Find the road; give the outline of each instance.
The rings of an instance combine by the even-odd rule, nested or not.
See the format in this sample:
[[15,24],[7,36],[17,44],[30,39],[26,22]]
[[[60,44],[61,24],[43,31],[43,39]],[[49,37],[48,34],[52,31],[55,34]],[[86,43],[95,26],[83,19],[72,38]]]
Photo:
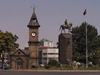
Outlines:
[[87,72],[83,71],[84,72],[80,71],[81,72],[75,71],[77,72],[73,71],[72,72],[70,71],[17,71],[13,70],[13,71],[6,70],[2,71],[4,70],[0,70],[0,75],[100,75],[100,72],[99,71],[95,72],[89,72],[85,71]]

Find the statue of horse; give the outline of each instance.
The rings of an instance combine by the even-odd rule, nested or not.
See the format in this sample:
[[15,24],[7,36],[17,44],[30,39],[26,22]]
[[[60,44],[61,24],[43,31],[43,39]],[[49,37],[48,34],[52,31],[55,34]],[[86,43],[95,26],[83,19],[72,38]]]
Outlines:
[[59,31],[60,29],[62,34],[62,29],[65,33],[65,29],[68,29],[68,33],[72,26],[72,23],[67,24],[67,20],[66,18],[65,24],[61,25]]

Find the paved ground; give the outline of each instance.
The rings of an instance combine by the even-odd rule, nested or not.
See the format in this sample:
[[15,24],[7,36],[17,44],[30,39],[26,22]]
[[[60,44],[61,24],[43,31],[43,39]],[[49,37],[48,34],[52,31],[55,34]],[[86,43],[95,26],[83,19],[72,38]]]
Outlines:
[[18,71],[14,70],[0,70],[0,75],[100,75],[100,70],[25,70],[27,71],[23,70]]
[[27,71],[40,72],[48,72],[46,71],[51,72],[100,72],[100,70],[4,70],[0,69],[0,71]]
[[26,70],[22,71],[21,70],[19,71],[11,70],[13,71],[7,70],[0,70],[0,75],[100,75],[100,71],[90,72],[91,71],[87,72],[83,71],[84,72],[80,71],[82,72],[76,71],[70,71],[72,70],[66,71],[61,71],[63,70],[58,71],[54,70],[52,71],[48,70],[42,71],[41,70],[37,71],[38,70],[34,71],[29,71],[31,70],[25,71]]
[[100,70],[4,70],[0,69],[0,71],[27,71],[40,72],[100,72]]

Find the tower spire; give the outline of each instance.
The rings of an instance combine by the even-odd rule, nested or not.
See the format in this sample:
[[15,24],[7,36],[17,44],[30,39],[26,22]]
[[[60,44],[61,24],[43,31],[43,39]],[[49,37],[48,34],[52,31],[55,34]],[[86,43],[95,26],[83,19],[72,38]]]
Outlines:
[[39,23],[38,22],[37,17],[35,13],[35,3],[34,6],[31,8],[33,8],[33,12],[29,22],[28,27],[32,26],[39,27],[40,27]]

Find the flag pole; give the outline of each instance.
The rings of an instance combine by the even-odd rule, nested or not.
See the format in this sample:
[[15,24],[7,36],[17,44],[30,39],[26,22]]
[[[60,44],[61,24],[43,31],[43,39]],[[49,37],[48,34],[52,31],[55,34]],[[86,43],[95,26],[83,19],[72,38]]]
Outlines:
[[[86,25],[86,67],[88,67],[88,55],[87,44],[87,23]],[[87,21],[87,15],[86,17],[86,23]]]
[[[86,67],[88,67],[88,54],[87,43],[87,22],[86,24]],[[86,8],[86,15],[87,13],[87,6]],[[87,14],[86,16],[86,23],[87,21]]]
[[[88,67],[88,54],[87,43],[87,24],[86,25],[86,67]],[[86,13],[87,15],[87,6],[83,14],[84,15],[86,15],[86,22],[85,20],[86,23],[87,21],[87,17]]]

